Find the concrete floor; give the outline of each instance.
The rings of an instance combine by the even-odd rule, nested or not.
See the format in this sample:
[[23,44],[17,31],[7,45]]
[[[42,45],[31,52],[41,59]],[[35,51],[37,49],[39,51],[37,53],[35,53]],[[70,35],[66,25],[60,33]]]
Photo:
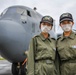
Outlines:
[[6,60],[0,60],[0,75],[12,75],[11,70],[11,63]]

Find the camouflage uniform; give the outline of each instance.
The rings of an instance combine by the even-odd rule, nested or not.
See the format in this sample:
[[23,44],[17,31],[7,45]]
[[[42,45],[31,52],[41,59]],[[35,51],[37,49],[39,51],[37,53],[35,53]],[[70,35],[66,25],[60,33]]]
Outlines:
[[41,34],[39,35],[38,35],[33,38],[32,39],[30,43],[29,51],[28,58],[28,75],[56,75],[56,70],[54,61],[55,61],[56,46],[55,43],[56,42],[55,39],[51,38],[50,39],[50,35],[46,40],[42,34]]
[[58,38],[57,43],[57,50],[59,54],[60,58],[60,69],[61,75],[76,75],[76,34],[73,32],[71,32],[70,36],[66,37],[62,35],[62,36]]

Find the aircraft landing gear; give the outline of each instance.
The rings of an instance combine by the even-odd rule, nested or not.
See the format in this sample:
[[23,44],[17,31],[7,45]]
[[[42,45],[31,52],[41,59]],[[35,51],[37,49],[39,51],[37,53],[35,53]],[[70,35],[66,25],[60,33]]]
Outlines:
[[12,66],[12,74],[15,75],[26,75],[26,64],[22,65],[21,63],[13,63]]

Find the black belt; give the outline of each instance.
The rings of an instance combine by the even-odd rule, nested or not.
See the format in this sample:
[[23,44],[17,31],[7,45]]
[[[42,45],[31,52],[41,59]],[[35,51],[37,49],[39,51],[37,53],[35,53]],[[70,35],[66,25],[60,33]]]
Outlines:
[[45,63],[50,64],[54,63],[54,61],[49,59],[38,59],[40,60],[35,60],[35,62],[40,63],[38,62],[42,63]]
[[76,59],[70,59],[68,60],[62,60],[62,63],[76,63]]

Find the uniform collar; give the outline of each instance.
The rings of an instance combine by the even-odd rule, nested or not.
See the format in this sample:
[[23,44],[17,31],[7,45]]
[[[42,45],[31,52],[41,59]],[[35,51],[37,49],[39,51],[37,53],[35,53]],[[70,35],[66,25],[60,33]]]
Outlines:
[[72,30],[70,37],[69,35],[69,38],[74,39],[75,38],[75,34]]
[[[44,34],[40,33],[40,36],[42,40],[46,40],[46,39],[43,35]],[[49,36],[47,39],[48,39],[51,41],[50,34],[48,34]]]
[[[75,33],[72,31],[70,35],[69,37],[68,35],[68,38],[73,39],[75,38]],[[66,38],[62,33],[61,37],[61,41],[65,39]]]

